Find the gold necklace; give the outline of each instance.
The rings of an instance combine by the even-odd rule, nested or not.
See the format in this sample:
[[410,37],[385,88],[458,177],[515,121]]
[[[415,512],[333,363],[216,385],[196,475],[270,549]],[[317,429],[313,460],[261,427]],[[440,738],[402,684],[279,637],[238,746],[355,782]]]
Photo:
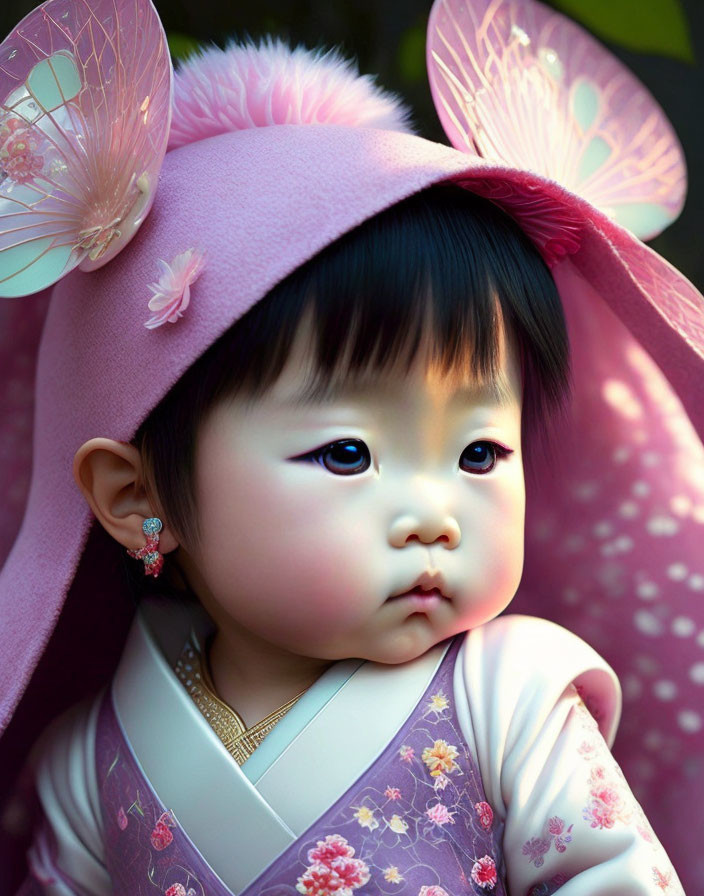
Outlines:
[[174,671],[199,710],[228,751],[240,766],[245,762],[267,735],[300,698],[305,691],[297,695],[253,726],[247,728],[241,716],[217,696],[209,671],[208,665],[190,639],[184,647],[176,663]]

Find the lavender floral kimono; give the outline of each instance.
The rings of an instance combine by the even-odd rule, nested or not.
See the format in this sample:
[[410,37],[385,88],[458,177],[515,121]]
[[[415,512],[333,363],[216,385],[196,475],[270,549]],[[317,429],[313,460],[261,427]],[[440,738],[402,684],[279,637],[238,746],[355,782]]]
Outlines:
[[396,667],[347,660],[330,668],[240,768],[230,757],[171,669],[195,620],[178,618],[154,604],[136,621],[112,687],[93,704],[64,717],[45,740],[36,780],[46,818],[30,852],[31,878],[22,892],[65,896],[231,896],[380,896],[454,896],[480,894],[521,896],[682,893],[677,877],[607,749],[618,715],[618,687],[608,666],[579,639],[551,623],[528,617],[505,617],[437,647],[416,661]]

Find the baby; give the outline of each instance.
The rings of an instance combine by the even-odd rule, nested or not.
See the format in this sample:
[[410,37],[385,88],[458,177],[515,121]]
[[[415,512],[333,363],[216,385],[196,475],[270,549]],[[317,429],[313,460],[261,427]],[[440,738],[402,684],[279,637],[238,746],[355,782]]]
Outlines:
[[[559,293],[549,267],[573,260],[584,275],[597,248],[603,257],[593,283],[614,280],[633,238],[584,202],[541,176],[484,162],[406,133],[403,110],[338,60],[269,45],[206,54],[185,67],[177,82],[169,143],[153,210],[142,228],[156,182],[129,142],[114,140],[134,177],[121,178],[129,199],[71,237],[69,256],[26,259],[6,277],[9,292],[46,286],[77,264],[100,271],[68,273],[54,289],[37,372],[36,475],[23,533],[2,577],[6,590],[33,535],[50,524],[56,539],[24,575],[22,590],[57,611],[71,582],[99,600],[115,589],[115,566],[88,569],[93,519],[147,572],[139,611],[109,688],[52,725],[37,752],[36,783],[44,817],[31,848],[26,893],[305,894],[393,893],[434,896],[462,893],[569,894],[682,892],[674,871],[608,751],[619,714],[619,689],[610,668],[583,641],[545,620],[500,614],[518,589],[523,563],[526,464],[537,451],[569,389],[568,343],[562,305],[597,295],[575,275]],[[95,97],[128,92],[123,121],[153,126],[161,96],[127,89],[148,56],[158,89],[168,61],[155,12],[141,3],[122,11],[64,1],[72,22],[63,25],[52,0],[29,18],[49,29],[54,43],[6,105],[14,131],[27,130],[26,178],[2,196],[42,214],[43,202],[65,203],[70,187],[49,161],[56,146],[104,151]],[[15,613],[9,627],[29,669],[49,634],[48,619],[28,632]],[[106,35],[101,64],[127,79],[91,76],[96,33]],[[441,2],[434,11],[437,38],[462,10]],[[456,125],[456,89],[440,105]],[[43,76],[60,88],[55,109]],[[633,287],[628,301],[645,304],[646,292]],[[450,69],[436,60],[435,78]]]

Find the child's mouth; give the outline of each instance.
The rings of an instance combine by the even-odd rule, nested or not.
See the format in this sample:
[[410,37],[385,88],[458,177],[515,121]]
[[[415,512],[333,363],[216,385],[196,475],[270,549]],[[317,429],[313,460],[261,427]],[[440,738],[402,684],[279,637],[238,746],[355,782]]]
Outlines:
[[394,595],[387,600],[392,601],[396,601],[403,600],[408,601],[419,609],[426,610],[438,605],[443,601],[449,600],[438,587],[427,589],[417,586],[409,590],[400,594]]
[[414,600],[421,606],[429,606],[437,604],[444,600],[450,600],[451,596],[447,593],[448,589],[443,574],[437,569],[425,571],[418,577],[410,588],[405,591],[392,594],[388,600],[393,601],[401,598]]

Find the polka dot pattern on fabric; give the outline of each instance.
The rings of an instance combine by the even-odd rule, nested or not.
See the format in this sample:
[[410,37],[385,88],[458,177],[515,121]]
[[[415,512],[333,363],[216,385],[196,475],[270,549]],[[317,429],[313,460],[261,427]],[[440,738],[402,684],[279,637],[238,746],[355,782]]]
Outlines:
[[[698,599],[704,594],[704,449],[676,395],[653,361],[605,306],[583,304],[566,308],[573,355],[574,387],[571,419],[556,426],[552,441],[560,446],[561,464],[536,470],[536,486],[528,491],[525,572],[521,588],[510,610],[552,618],[588,641],[614,668],[623,686],[624,712],[615,747],[616,758],[678,868],[692,867],[693,855],[686,847],[704,802],[704,603]],[[554,537],[538,543],[533,531],[554,532]],[[578,338],[585,329],[600,333],[597,341]],[[694,880],[704,879],[704,857]]]

